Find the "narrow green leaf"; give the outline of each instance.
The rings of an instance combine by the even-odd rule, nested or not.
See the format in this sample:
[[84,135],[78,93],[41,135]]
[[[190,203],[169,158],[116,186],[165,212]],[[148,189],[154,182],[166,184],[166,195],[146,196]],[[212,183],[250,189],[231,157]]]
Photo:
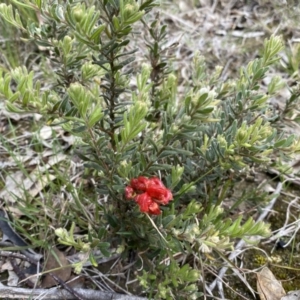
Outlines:
[[90,37],[90,39],[94,41],[94,42],[98,44],[100,42],[100,38],[101,34],[104,30],[106,26],[107,25],[103,24],[101,25],[96,29],[95,29]]
[[103,115],[101,107],[97,107],[93,112],[89,118],[88,123],[88,127],[91,128],[98,122],[102,119]]

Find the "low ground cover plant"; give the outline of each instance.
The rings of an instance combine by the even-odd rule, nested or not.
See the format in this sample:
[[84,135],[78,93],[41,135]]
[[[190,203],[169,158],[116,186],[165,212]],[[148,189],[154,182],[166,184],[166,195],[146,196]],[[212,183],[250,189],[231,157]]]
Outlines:
[[[266,88],[261,84],[270,67],[278,62],[283,43],[279,35],[266,39],[259,57],[240,68],[239,77],[225,81],[221,79],[222,67],[216,66],[214,71],[210,72],[201,53],[195,52],[189,75],[190,81],[183,91],[178,89],[179,79],[166,46],[168,28],[152,15],[158,5],[154,0],[142,1],[125,0],[73,1],[12,0],[0,6],[0,17],[23,33],[27,41],[36,44],[51,64],[51,87],[47,77],[36,79],[35,72],[25,65],[0,72],[0,95],[8,110],[15,113],[37,113],[43,116],[43,123],[52,126],[60,126],[67,132],[76,137],[76,144],[72,150],[85,164],[85,177],[93,180],[92,195],[86,194],[83,202],[74,194],[76,210],[69,210],[64,217],[65,222],[55,225],[56,242],[72,247],[77,251],[87,254],[85,260],[73,266],[75,272],[80,273],[86,260],[97,266],[94,250],[100,250],[103,256],[110,256],[114,248],[126,261],[132,254],[133,270],[142,294],[154,299],[198,299],[203,296],[206,276],[224,263],[236,240],[259,236],[267,237],[270,233],[268,224],[257,222],[249,215],[232,215],[239,203],[253,198],[253,194],[244,194],[225,211],[222,204],[230,197],[231,191],[239,188],[240,179],[248,174],[251,168],[262,169],[278,163],[282,170],[286,159],[300,149],[299,141],[293,136],[285,136],[277,124],[281,117],[273,108],[269,101],[283,85],[282,80],[274,75]],[[140,53],[134,46],[137,39],[149,49],[141,63],[134,63]],[[258,205],[263,205],[269,196],[257,190]],[[290,105],[299,98],[296,91],[290,98]],[[75,228],[82,233],[79,238],[74,232]],[[90,202],[88,213],[83,207]]]

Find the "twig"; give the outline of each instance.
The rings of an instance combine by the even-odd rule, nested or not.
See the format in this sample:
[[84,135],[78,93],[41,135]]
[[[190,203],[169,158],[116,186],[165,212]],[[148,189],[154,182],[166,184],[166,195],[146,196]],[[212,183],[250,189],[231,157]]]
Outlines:
[[[27,256],[23,254],[16,253],[11,251],[8,251],[0,250],[0,257],[16,258],[27,261],[33,264],[37,265],[37,261],[32,259],[32,258]],[[12,246],[13,245],[6,243],[10,246]]]
[[[33,298],[35,297],[39,297],[42,295],[46,295],[46,299],[74,299],[74,295],[65,290],[57,288],[45,289],[30,289],[11,287],[7,287],[0,283],[0,292],[1,298],[17,299],[24,298],[28,299],[29,297]],[[76,288],[73,290],[83,298],[91,300],[146,300],[146,298],[133,296],[124,295],[115,293],[102,291],[84,289]]]
[[82,296],[78,294],[74,289],[69,286],[62,280],[58,277],[51,273],[49,273],[52,278],[58,283],[66,290],[71,294],[78,300],[84,300],[84,298],[80,297]]
[[299,187],[300,185],[300,179],[299,181],[298,177],[294,177],[293,175],[285,174],[283,174],[277,170],[272,168],[270,168],[269,170],[268,168],[268,173],[283,177],[284,179],[283,183],[287,182],[291,182],[293,186],[294,185],[295,185]]
[[[262,214],[258,217],[257,222],[260,221],[264,220],[273,207],[281,191],[282,187],[282,183],[278,183],[278,184],[275,191],[274,192],[274,196],[271,200],[267,207],[264,208]],[[220,289],[220,285],[222,285],[222,279],[228,269],[228,267],[227,266],[222,268],[219,272],[218,277],[206,288],[211,292],[212,292],[216,286],[217,285],[218,285]],[[239,255],[240,255],[240,251],[245,245],[246,244],[244,240],[240,240],[237,244],[235,248],[235,251],[232,252],[228,258],[228,260],[232,261],[234,259]],[[256,241],[262,238],[260,237],[253,237],[249,240]]]

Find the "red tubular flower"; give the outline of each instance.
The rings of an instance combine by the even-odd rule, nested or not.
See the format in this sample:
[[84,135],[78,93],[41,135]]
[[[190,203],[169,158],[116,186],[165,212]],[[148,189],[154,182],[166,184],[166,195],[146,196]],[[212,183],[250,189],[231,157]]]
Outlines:
[[139,195],[138,195],[135,200],[139,205],[140,206],[140,210],[141,212],[153,214],[158,215],[162,212],[161,211],[158,204],[152,200],[150,196],[146,193],[144,193]]
[[141,176],[140,177],[132,179],[130,183],[130,186],[135,190],[141,191],[145,192],[146,191],[149,180],[148,178]]
[[129,200],[133,198],[134,198],[135,194],[133,188],[131,186],[127,186],[126,188],[125,186],[125,196],[127,200]]
[[136,196],[135,201],[139,204],[141,213],[142,212],[148,212],[149,210],[149,205],[153,202],[151,198],[147,193],[142,193],[144,194],[137,195],[137,198]]
[[149,180],[152,186],[153,185],[159,186],[164,188],[165,188],[165,187],[161,180],[157,177],[153,177],[149,179]]
[[148,207],[149,209],[149,213],[152,214],[157,215],[161,214],[161,211],[158,204],[156,202],[152,202]]
[[168,204],[169,201],[173,199],[173,198],[172,194],[170,190],[165,188],[161,188],[154,186],[149,186],[149,188],[147,190],[148,195],[152,197],[154,201],[160,204],[164,205]]
[[130,181],[130,185],[125,188],[125,195],[126,199],[134,199],[140,207],[140,211],[146,213],[157,215],[159,215],[161,212],[159,204],[164,205],[168,204],[173,198],[173,196],[170,190],[166,188],[160,179],[156,177],[153,177],[149,179],[145,177],[141,176]]

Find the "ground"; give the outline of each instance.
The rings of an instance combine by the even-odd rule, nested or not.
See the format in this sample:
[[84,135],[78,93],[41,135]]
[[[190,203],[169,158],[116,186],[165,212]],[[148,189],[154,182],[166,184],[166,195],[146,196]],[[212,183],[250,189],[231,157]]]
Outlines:
[[[69,221],[65,217],[66,210],[82,211],[92,224],[98,222],[88,214],[94,209],[97,198],[93,193],[94,182],[86,175],[82,160],[71,151],[76,142],[76,138],[67,134],[60,126],[52,127],[42,124],[40,115],[32,113],[19,115],[7,112],[3,101],[0,98],[0,198],[4,199],[13,219],[17,219],[14,230],[32,242],[38,247],[47,248],[56,238],[51,228],[56,228]],[[282,109],[290,94],[289,90],[299,82],[300,44],[300,30],[297,18],[300,10],[295,1],[283,1],[219,0],[179,1],[162,1],[161,7],[154,10],[161,23],[168,24],[168,39],[169,55],[173,57],[173,67],[179,78],[181,91],[184,92],[185,83],[190,80],[190,65],[195,49],[204,56],[209,67],[213,69],[219,65],[224,67],[221,76],[224,80],[236,77],[240,66],[259,56],[264,40],[274,34],[283,36],[285,47],[281,54],[281,61],[270,69],[270,76],[277,75],[282,77],[286,83],[276,98],[271,99],[276,109]],[[293,171],[290,175],[290,181],[280,191],[275,205],[264,220],[271,223],[273,238],[262,241],[257,247],[257,252],[252,249],[247,251],[235,261],[245,271],[250,271],[246,278],[252,288],[256,291],[256,279],[254,271],[267,264],[276,278],[281,281],[286,291],[300,289],[298,244],[300,241],[297,235],[299,210],[297,170],[297,157],[295,157]],[[49,72],[49,87],[52,83],[49,69],[50,63],[44,56],[44,48],[30,43],[24,43],[21,33],[9,27],[1,19],[0,26],[0,44],[3,51],[0,55],[0,67],[2,71],[24,64],[30,67],[36,72],[36,76]],[[249,186],[256,186],[265,181],[265,192],[273,193],[279,180],[287,180],[287,177],[276,178],[276,170],[270,170],[265,174],[253,173],[253,178],[245,184]],[[233,273],[225,278],[232,288],[226,290],[225,294],[228,299],[241,299],[241,294],[247,299],[255,299],[245,284],[239,282]],[[100,266],[98,275],[105,273],[107,268],[115,270],[115,273],[123,273],[127,266],[117,259],[110,262],[105,262]],[[285,123],[284,132],[299,135],[299,125],[292,115]],[[121,292],[125,292],[124,279],[121,275],[116,281],[109,279],[105,282],[109,288]],[[7,282],[7,265],[2,260],[0,268],[4,275],[1,280]],[[64,248],[61,256],[70,258],[75,254]],[[38,217],[31,220],[27,219],[29,212],[39,213]],[[136,44],[141,54],[145,53],[145,49],[137,39]],[[100,281],[91,276],[93,281],[89,286],[102,285]],[[141,64],[145,59],[140,54],[134,64]],[[129,289],[134,294],[140,289],[133,284]],[[9,280],[14,280],[13,273],[9,271]],[[248,204],[241,209],[247,210],[253,203]],[[263,84],[269,83],[266,77]],[[73,221],[80,223],[80,218]],[[15,200],[22,199],[22,203]]]

